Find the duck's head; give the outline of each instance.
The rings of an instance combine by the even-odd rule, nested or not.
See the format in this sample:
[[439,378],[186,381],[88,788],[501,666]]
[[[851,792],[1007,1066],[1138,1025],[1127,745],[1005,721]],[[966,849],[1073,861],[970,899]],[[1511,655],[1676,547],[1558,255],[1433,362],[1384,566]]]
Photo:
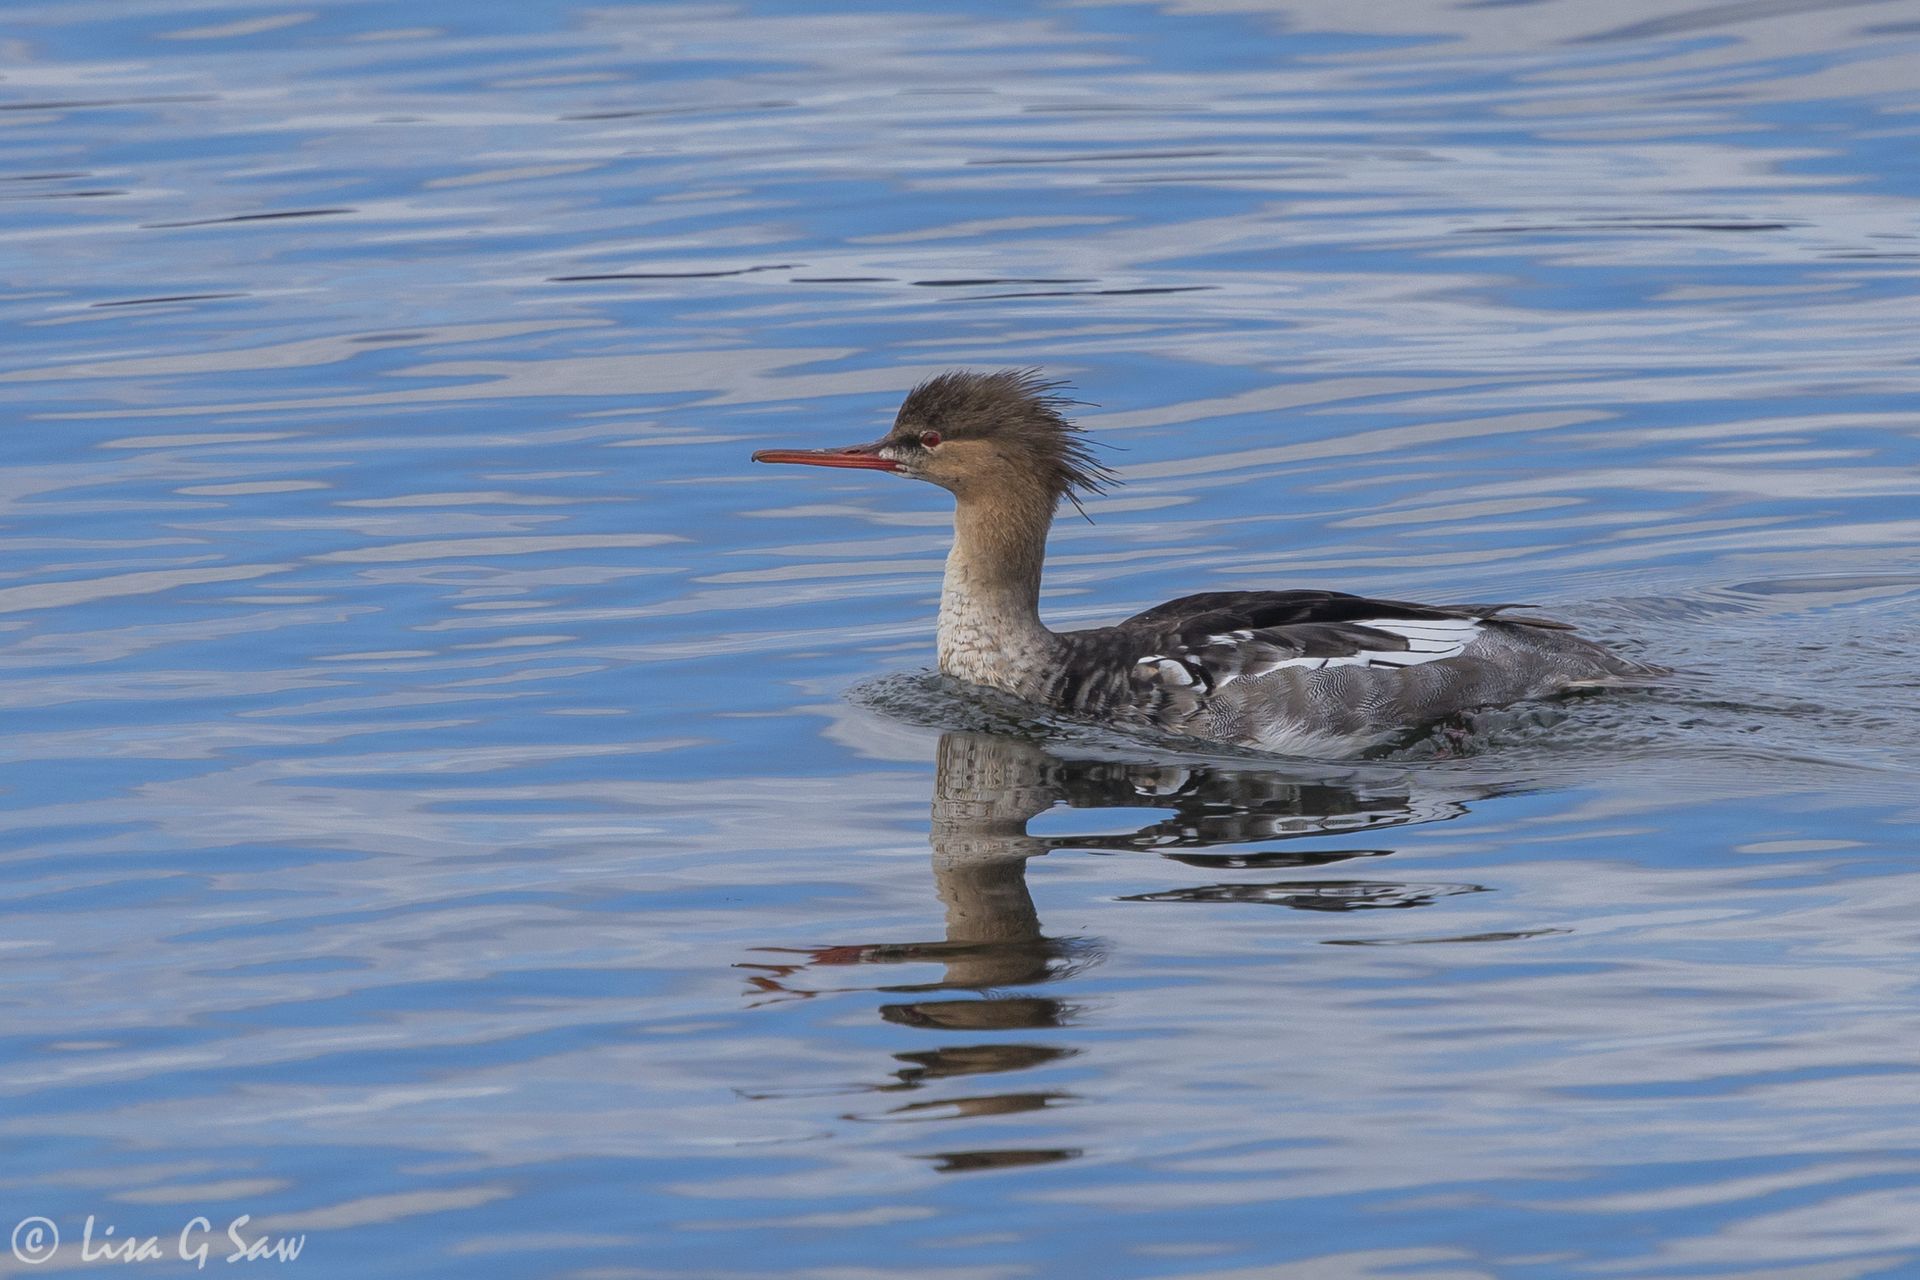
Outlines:
[[1031,369],[983,373],[952,370],[914,387],[900,407],[891,432],[873,443],[819,450],[763,450],[753,454],[754,461],[887,471],[933,483],[953,492],[961,502],[1045,498],[1048,511],[1060,498],[1100,492],[1114,481],[1112,473],[1092,456],[1088,440],[1061,412],[1071,402],[1057,394],[1064,384],[1046,381]]

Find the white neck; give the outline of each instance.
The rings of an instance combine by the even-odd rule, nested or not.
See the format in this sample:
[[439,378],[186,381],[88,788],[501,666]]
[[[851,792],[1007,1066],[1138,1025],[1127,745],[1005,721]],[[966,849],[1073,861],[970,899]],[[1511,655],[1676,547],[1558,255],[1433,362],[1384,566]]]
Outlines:
[[938,662],[943,674],[1032,698],[1050,673],[1057,641],[1038,616],[1038,602],[1047,529],[1051,521],[1052,498],[1033,493],[1012,501],[1003,496],[991,501],[961,499],[955,509],[955,540],[946,565],[938,629]]

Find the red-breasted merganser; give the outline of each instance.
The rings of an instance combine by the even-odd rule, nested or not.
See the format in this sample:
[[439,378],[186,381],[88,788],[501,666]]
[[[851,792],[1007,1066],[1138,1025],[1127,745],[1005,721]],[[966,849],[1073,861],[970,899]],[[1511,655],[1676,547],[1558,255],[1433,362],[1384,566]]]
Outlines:
[[1079,719],[1285,753],[1346,755],[1459,713],[1586,689],[1641,684],[1662,672],[1613,655],[1560,622],[1505,612],[1522,606],[1493,604],[1423,605],[1316,590],[1209,592],[1181,597],[1107,627],[1055,633],[1040,620],[1038,603],[1047,533],[1060,500],[1104,491],[1117,477],[1092,457],[1087,438],[1064,415],[1063,385],[1028,371],[942,373],[910,391],[884,439],[835,449],[758,451],[754,461],[885,471],[935,483],[956,496],[955,537],[946,565],[938,624],[938,666],[946,675],[1006,692]]

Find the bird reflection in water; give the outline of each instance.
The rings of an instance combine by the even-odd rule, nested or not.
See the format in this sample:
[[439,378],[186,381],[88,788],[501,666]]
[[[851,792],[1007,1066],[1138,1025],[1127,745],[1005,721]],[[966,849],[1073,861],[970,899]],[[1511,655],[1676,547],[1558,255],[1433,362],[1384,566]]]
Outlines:
[[[1407,774],[1354,768],[1330,779],[1322,769],[1305,778],[1271,766],[1173,765],[1109,758],[1074,758],[1034,741],[986,733],[948,732],[939,741],[929,835],[936,892],[945,909],[945,936],[939,940],[762,950],[770,959],[742,964],[761,1003],[875,988],[819,985],[826,971],[839,966],[916,964],[941,966],[937,979],[876,988],[908,999],[879,1005],[884,1022],[953,1036],[954,1044],[894,1053],[890,1080],[857,1088],[861,1092],[915,1092],[949,1079],[1018,1073],[1063,1062],[1081,1051],[1045,1034],[977,1042],[976,1033],[1057,1032],[1074,1026],[1084,1012],[1074,1001],[1032,989],[1062,982],[1100,962],[1105,948],[1097,938],[1047,936],[1026,883],[1027,859],[1064,848],[1103,854],[1147,852],[1209,871],[1304,871],[1386,856],[1390,848],[1301,849],[1261,847],[1301,838],[1351,834],[1457,817],[1491,789],[1462,786],[1447,795],[1416,786]],[[1453,895],[1483,892],[1479,885],[1288,877],[1270,881],[1212,883],[1127,897],[1128,902],[1265,903],[1318,912],[1420,907]],[[911,1101],[884,1111],[844,1117],[856,1121],[928,1122],[1036,1112],[1075,1100],[1064,1090],[1033,1089]],[[1030,820],[1062,803],[1074,809],[1152,809],[1155,820],[1122,832],[1037,836],[1027,831]],[[1048,1163],[1081,1154],[1071,1147],[942,1151],[925,1156],[939,1172],[957,1172]]]

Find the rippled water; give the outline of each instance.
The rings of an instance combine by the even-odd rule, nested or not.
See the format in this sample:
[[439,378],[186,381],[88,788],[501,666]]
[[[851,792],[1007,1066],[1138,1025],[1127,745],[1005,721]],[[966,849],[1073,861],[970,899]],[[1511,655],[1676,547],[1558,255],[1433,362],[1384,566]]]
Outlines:
[[[330,1276],[1505,1278],[1600,1276],[1833,1280],[1920,1275],[1920,873],[1915,867],[1920,617],[1920,3],[1238,3],[858,8],[14,0],[0,79],[0,409],[7,419],[0,589],[7,1222],[41,1214],[66,1238],[39,1274],[81,1268],[83,1220],[172,1248],[191,1218],[308,1239],[291,1271]],[[1013,363],[1073,377],[1127,487],[1056,530],[1046,607],[1056,625],[1101,622],[1192,589],[1320,585],[1412,598],[1529,599],[1681,674],[1663,690],[1486,715],[1470,735],[1347,764],[1177,756],[969,698],[925,673],[947,514],[938,492],[869,475],[749,468],[752,448],[862,440],[922,375]]]

